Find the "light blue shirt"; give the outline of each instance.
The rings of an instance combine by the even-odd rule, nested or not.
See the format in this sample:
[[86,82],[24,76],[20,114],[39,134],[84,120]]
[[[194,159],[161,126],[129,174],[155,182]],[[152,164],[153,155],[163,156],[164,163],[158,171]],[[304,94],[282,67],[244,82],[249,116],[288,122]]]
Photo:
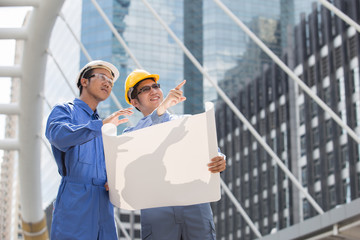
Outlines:
[[[142,239],[170,240],[190,240],[194,239],[209,240],[216,240],[215,228],[211,208],[209,203],[201,203],[203,204],[198,204],[186,206],[164,207],[144,209],[141,210],[141,235]],[[182,117],[185,115],[174,115],[167,112],[160,116],[158,116],[156,110],[153,113],[143,118],[133,127],[126,128],[123,132],[130,132],[161,123],[177,119]]]
[[147,116],[140,119],[139,122],[133,127],[129,127],[123,130],[125,131],[122,132],[131,132],[137,130],[154,125],[161,123],[166,122],[177,119],[182,117],[182,116],[170,114],[170,113],[166,111],[163,115],[159,116],[158,115],[156,110]]

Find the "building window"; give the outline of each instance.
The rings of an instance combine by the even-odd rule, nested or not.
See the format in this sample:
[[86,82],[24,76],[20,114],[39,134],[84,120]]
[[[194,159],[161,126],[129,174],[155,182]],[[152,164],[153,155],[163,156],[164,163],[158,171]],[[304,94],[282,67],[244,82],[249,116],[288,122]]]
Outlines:
[[345,168],[347,165],[349,161],[348,147],[345,145],[346,146],[342,146],[341,149],[341,158],[342,168]]
[[271,186],[274,186],[275,184],[275,180],[276,182],[275,177],[275,167],[274,165],[271,169],[271,177],[270,175],[271,179]]
[[249,170],[249,159],[247,155],[245,155],[243,159],[243,162],[244,172],[248,172]]
[[273,214],[277,212],[278,211],[277,206],[277,198],[275,194],[272,194],[272,212]]
[[319,159],[315,159],[314,162],[314,170],[315,180],[319,180],[321,175],[321,168],[320,161]]
[[310,206],[309,202],[305,199],[303,201],[303,212],[304,220],[309,218],[310,216]]
[[313,100],[311,100],[311,113],[312,117],[313,117],[317,116],[318,112],[318,107],[317,103]]
[[343,189],[344,199],[343,203],[345,203],[349,201],[349,202],[351,201],[350,190],[350,185],[348,180],[346,179],[344,179],[343,182]]
[[304,124],[305,120],[305,113],[304,104],[301,104],[299,107],[299,119],[300,125]]
[[326,87],[324,90],[324,102],[329,106],[331,106],[331,96],[330,87]]
[[254,194],[258,193],[258,178],[256,175],[253,179],[253,188],[252,188],[254,193],[256,193]]
[[345,90],[344,81],[344,77],[339,77],[341,78],[337,79],[338,96],[337,97],[338,102],[344,101],[345,99]]
[[354,118],[354,122],[356,127],[359,127],[360,125],[360,103],[359,101],[355,101],[357,102],[353,103],[354,115],[353,113]]
[[306,153],[306,139],[305,135],[302,135],[300,138],[300,150],[301,156],[304,156]]
[[249,182],[245,182],[244,190],[245,194],[245,198],[248,198],[250,194]]
[[328,167],[328,171],[332,173],[334,170],[335,163],[334,162],[334,157],[333,152],[331,152],[327,154]]
[[263,171],[262,174],[262,181],[261,181],[263,189],[266,189],[268,186],[267,172],[265,171]]
[[330,206],[331,208],[335,207],[336,203],[336,197],[335,188],[336,187],[332,186],[329,188],[329,192]]
[[313,147],[315,148],[319,146],[319,132],[317,127],[316,127],[312,129],[313,143]]
[[302,166],[301,172],[302,180],[302,184],[305,188],[307,185],[307,167],[305,166],[303,168]]
[[322,76],[323,78],[327,76],[328,76],[328,56],[326,56],[322,58],[321,61],[321,70]]
[[309,81],[308,86],[311,87],[314,85],[315,81],[315,72],[314,65],[310,67],[309,70]]
[[257,150],[254,150],[252,156],[252,166],[253,168],[257,168],[258,166],[258,154]]
[[263,205],[262,212],[265,218],[266,217],[267,217],[269,212],[268,205],[267,206],[267,201],[265,201],[267,200],[263,201]]
[[269,119],[269,125],[270,129],[274,129],[275,127],[275,116],[274,112],[270,112]]
[[286,141],[285,137],[285,133],[283,132],[281,132],[279,138],[279,144],[280,152],[283,152],[285,149],[285,141]]
[[279,113],[280,117],[279,115],[280,119],[280,123],[282,123],[286,121],[286,114],[285,105],[281,105],[280,108]]
[[315,200],[321,207],[322,203],[321,205],[322,200],[322,196],[321,192],[316,192],[315,195]]
[[253,209],[253,218],[256,222],[259,218],[259,208],[258,204],[254,204]]
[[357,67],[353,69],[352,69],[351,73],[351,77],[353,86],[353,93],[358,92],[360,92],[359,72],[359,68]]
[[332,128],[333,125],[332,120],[328,119],[330,120],[327,120],[325,124],[326,124],[326,139],[329,140],[333,137],[333,133]]

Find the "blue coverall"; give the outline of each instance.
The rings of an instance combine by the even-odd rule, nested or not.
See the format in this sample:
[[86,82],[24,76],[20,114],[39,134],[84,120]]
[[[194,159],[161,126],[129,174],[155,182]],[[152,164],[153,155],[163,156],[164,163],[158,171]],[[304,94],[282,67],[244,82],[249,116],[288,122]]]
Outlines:
[[48,119],[46,129],[46,136],[51,144],[52,149],[58,168],[59,173],[62,177],[54,207],[53,217],[51,231],[51,240],[64,239],[76,239],[93,240],[97,239],[108,240],[117,239],[114,217],[113,207],[110,202],[108,193],[103,185],[107,182],[101,128],[103,124],[98,118],[98,114],[91,109],[86,103],[79,99],[76,99],[72,102],[55,106]]
[[[193,205],[185,206],[165,207],[145,209],[141,209],[141,235],[143,240],[215,240],[216,238],[215,229],[212,212],[210,205],[210,203],[204,203]],[[156,110],[153,113],[143,118],[133,127],[126,128],[123,132],[129,132],[140,129],[157,124],[173,120],[180,116],[170,114],[166,111],[162,116],[158,116]]]

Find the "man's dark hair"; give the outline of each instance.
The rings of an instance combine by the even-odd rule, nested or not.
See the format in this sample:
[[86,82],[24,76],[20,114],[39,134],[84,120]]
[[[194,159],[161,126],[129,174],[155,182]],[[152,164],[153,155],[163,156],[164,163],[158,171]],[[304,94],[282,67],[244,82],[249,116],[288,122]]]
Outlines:
[[78,81],[77,85],[80,91],[79,96],[81,96],[83,88],[82,84],[81,83],[81,79],[84,78],[89,80],[90,82],[90,77],[93,73],[93,70],[95,69],[90,69],[86,71],[85,69],[85,71],[82,75]]

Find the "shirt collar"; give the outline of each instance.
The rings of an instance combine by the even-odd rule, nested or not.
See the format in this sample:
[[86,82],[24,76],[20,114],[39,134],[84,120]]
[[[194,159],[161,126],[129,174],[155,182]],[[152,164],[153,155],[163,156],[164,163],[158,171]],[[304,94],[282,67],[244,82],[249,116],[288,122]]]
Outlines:
[[87,114],[88,113],[89,116],[92,116],[93,114],[97,114],[97,110],[96,108],[94,112],[91,108],[90,108],[88,104],[81,100],[82,99],[75,98],[74,103],[84,110]]

